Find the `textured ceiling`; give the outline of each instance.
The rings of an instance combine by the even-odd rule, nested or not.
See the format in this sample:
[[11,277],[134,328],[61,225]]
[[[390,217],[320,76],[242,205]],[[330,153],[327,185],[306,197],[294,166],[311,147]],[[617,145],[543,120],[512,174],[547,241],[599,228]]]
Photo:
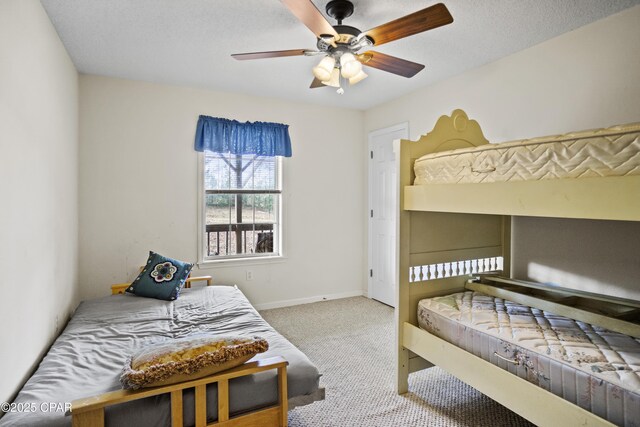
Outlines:
[[[201,87],[334,106],[366,109],[430,84],[508,55],[637,4],[640,0],[443,0],[454,18],[453,24],[373,48],[378,51],[427,65],[424,70],[409,79],[367,67],[369,78],[339,95],[331,88],[308,89],[312,77],[311,68],[319,61],[319,57],[293,57],[240,61],[230,58],[232,53],[293,49],[315,49],[315,36],[277,0],[41,0],[79,72],[154,82]],[[437,3],[432,0],[353,0],[356,12],[343,23],[365,30]],[[322,13],[327,0],[313,0]]]

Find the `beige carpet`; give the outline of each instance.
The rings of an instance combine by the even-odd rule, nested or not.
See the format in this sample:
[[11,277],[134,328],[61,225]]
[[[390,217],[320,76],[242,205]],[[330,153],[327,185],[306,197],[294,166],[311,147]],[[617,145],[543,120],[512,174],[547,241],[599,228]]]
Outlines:
[[260,311],[264,318],[276,329],[302,350],[318,367],[322,374],[321,385],[326,388],[326,400],[294,409],[289,414],[290,427],[345,426],[390,427],[431,426],[532,426],[527,421],[438,368],[432,368],[410,375],[409,394],[398,396],[393,390],[395,370],[393,349],[394,335],[393,308],[364,297],[356,297],[284,308]]

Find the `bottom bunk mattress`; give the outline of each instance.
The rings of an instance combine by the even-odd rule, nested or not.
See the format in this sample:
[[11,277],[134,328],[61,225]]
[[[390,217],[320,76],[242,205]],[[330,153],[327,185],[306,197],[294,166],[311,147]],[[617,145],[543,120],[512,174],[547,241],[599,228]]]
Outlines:
[[635,338],[561,316],[477,292],[467,291],[444,296],[420,300],[418,307],[418,321],[421,328],[465,350],[579,406],[615,424],[623,426],[640,426],[640,339]]
[[[287,360],[288,395],[291,406],[311,402],[322,398],[324,390],[319,388],[319,371],[304,354],[272,328],[257,312],[238,288],[227,286],[210,286],[183,290],[177,300],[171,302],[139,297],[130,294],[110,296],[82,302],[62,334],[58,337],[33,376],[29,379],[14,401],[16,409],[33,408],[35,412],[7,412],[0,420],[0,426],[71,426],[71,417],[61,410],[67,402],[121,389],[119,378],[128,355],[150,344],[196,334],[209,333],[228,335],[261,336],[269,342],[269,351],[256,355],[256,359],[279,355]],[[108,407],[105,411],[106,426],[171,426],[169,394]],[[271,371],[233,379],[229,383],[230,411],[232,415],[277,403],[277,387],[276,370]],[[192,389],[184,392],[184,425],[194,425],[194,393]],[[217,386],[213,384],[207,387],[207,413],[210,422],[217,418]],[[60,404],[54,407],[50,403]]]

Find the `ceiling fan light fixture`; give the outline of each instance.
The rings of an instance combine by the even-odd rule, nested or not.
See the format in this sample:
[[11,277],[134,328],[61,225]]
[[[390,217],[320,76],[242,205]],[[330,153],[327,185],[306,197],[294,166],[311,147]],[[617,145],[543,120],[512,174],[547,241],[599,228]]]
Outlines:
[[314,76],[319,80],[323,82],[329,80],[332,76],[335,64],[335,59],[331,56],[326,56],[321,60],[317,66],[312,69]]
[[347,52],[340,57],[341,73],[344,78],[349,79],[354,77],[359,74],[362,70],[362,65],[355,57],[352,53]]
[[330,78],[329,78],[325,80],[321,81],[324,85],[333,87],[340,88],[340,71],[338,68],[334,68],[331,73]]
[[[363,65],[408,78],[412,77],[425,68],[424,65],[381,53],[367,50],[372,46],[378,46],[453,23],[453,18],[444,3],[438,3],[362,32],[357,28],[342,23],[343,19],[351,16],[354,10],[353,0],[327,0],[326,14],[337,20],[337,25],[332,25],[323,15],[312,0],[281,0],[285,7],[315,35],[317,50],[295,49],[259,52],[251,52],[231,55],[237,60],[247,60],[284,57],[321,55],[325,57],[312,69],[315,77],[310,86],[312,88],[331,86],[338,88],[343,93],[342,85],[347,80],[354,85],[368,76],[362,70]],[[363,54],[357,53],[362,49],[366,49]]]
[[349,83],[350,85],[354,85],[368,77],[368,74],[361,70],[358,74],[353,77],[349,78]]

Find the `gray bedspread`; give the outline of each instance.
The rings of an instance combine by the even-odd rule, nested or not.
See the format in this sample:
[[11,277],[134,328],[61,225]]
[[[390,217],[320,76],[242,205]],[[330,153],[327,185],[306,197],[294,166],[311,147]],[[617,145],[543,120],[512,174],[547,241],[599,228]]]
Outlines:
[[[288,360],[288,396],[312,402],[319,394],[319,374],[317,369],[304,354],[267,324],[238,289],[226,286],[211,286],[183,290],[178,300],[171,302],[125,295],[110,296],[82,302],[62,334],[57,339],[35,373],[27,382],[14,401],[17,406],[35,408],[36,412],[8,412],[0,420],[0,426],[69,426],[72,419],[56,406],[48,406],[50,402],[64,404],[73,400],[120,389],[119,376],[126,357],[131,353],[151,343],[203,333],[258,335],[268,340],[270,349],[255,358],[263,358],[279,355]],[[170,426],[170,398],[165,395],[114,406],[106,409],[106,426]],[[271,371],[230,380],[230,410],[232,414],[270,405],[277,402],[276,371]],[[184,392],[184,421],[187,426],[194,424],[193,390]],[[211,384],[208,388],[208,418],[211,422],[217,418],[217,388]]]

